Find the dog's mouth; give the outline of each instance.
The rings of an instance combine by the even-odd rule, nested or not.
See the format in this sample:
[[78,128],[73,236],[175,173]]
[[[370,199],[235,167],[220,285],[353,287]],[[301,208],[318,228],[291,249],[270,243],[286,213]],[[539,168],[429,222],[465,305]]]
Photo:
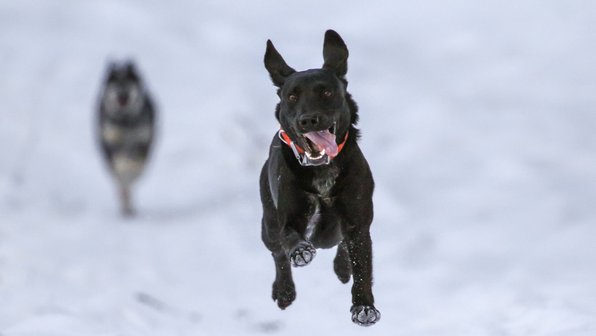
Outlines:
[[129,99],[129,95],[126,93],[121,93],[117,95],[116,100],[119,106],[121,107],[125,107],[128,105]]
[[338,146],[336,142],[336,125],[334,122],[333,126],[328,129],[317,131],[313,131],[302,134],[304,145],[305,155],[312,160],[317,160],[322,158],[326,155],[332,159],[338,155]]

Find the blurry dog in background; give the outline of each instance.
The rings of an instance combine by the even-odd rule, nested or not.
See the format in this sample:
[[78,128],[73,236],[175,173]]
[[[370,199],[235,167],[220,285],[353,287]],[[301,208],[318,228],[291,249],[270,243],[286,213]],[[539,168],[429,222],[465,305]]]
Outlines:
[[131,189],[133,184],[143,172],[149,154],[153,143],[155,127],[155,111],[153,103],[132,61],[110,62],[100,97],[98,111],[99,128],[98,132],[102,153],[117,184],[119,193],[122,213],[126,216],[134,215],[134,209],[131,198]]

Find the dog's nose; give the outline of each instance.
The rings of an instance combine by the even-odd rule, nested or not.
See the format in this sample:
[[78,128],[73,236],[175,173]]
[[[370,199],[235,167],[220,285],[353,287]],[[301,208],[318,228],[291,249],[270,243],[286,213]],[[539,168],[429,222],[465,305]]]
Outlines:
[[129,100],[128,94],[122,94],[118,96],[118,103],[122,106],[126,105],[128,102],[128,98]]
[[310,129],[315,128],[319,125],[321,121],[319,116],[314,114],[308,114],[300,116],[298,121],[301,128],[306,130]]

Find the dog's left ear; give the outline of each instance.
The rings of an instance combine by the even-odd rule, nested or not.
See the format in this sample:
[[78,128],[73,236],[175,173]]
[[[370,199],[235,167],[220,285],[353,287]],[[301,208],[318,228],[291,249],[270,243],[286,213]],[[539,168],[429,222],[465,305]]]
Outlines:
[[128,74],[136,74],[136,67],[133,60],[129,59],[124,62],[124,68]]
[[124,68],[128,77],[129,78],[135,80],[139,80],[138,72],[134,61],[131,59],[127,60],[126,60],[124,64]]
[[346,45],[338,33],[333,30],[327,30],[325,34],[323,50],[324,63],[323,68],[332,71],[340,78],[345,76],[347,72],[347,61],[349,53]]

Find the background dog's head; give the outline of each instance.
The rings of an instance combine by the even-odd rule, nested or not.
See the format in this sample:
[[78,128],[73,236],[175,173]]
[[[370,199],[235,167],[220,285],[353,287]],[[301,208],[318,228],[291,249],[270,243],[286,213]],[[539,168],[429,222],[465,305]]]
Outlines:
[[144,95],[142,82],[138,72],[132,61],[120,62],[109,62],[106,78],[105,85],[102,97],[102,102],[105,108],[105,112],[112,117],[117,117],[134,116],[141,112],[144,99]]
[[332,30],[328,30],[325,35],[323,50],[324,63],[322,68],[303,71],[296,71],[287,64],[269,39],[267,43],[267,47],[264,59],[265,66],[269,73],[274,85],[278,87],[278,94],[280,101],[276,108],[276,116],[281,126],[298,145],[303,148],[309,157],[319,157],[327,154],[331,159],[338,154],[338,142],[341,143],[349,129],[357,123],[357,109],[356,105],[347,91],[347,81],[345,77],[347,70],[348,49],[339,34]]

